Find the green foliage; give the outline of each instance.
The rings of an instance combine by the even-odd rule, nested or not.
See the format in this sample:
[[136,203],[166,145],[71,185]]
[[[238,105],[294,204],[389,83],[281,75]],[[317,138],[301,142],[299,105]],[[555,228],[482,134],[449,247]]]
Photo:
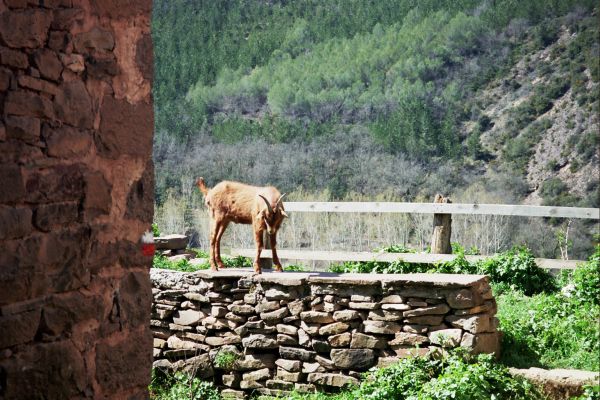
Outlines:
[[149,389],[152,399],[159,400],[220,400],[221,397],[216,387],[211,382],[207,382],[183,373],[179,372],[174,375],[169,375],[153,370],[151,383]]
[[[458,243],[453,243],[453,249],[457,257],[451,261],[437,264],[422,264],[397,261],[389,263],[383,262],[347,262],[340,264],[335,264],[330,267],[330,272],[345,273],[449,273],[482,274],[488,275],[492,283],[499,285],[506,289],[518,290],[528,295],[544,292],[551,292],[557,289],[556,281],[548,271],[537,266],[533,255],[530,250],[524,247],[517,247],[480,262],[470,263],[465,256],[465,251]],[[469,249],[468,254],[478,254],[477,248]]]
[[600,317],[600,309],[599,305],[583,304],[561,294],[540,294],[528,297],[518,292],[508,292],[495,295],[498,303],[498,317],[500,321],[500,329],[503,333],[502,354],[502,363],[519,368],[535,366],[547,368],[572,368],[599,371],[598,356],[600,349],[600,329],[597,322]]
[[178,261],[170,261],[167,257],[160,255],[156,254],[153,258],[153,263],[152,267],[154,268],[175,270],[185,272],[191,272],[199,270],[208,268],[208,264],[204,265],[191,265],[187,259],[182,259]]
[[293,265],[284,266],[283,269],[284,271],[291,272],[306,272],[308,271],[306,267],[302,265],[301,265],[291,264]]
[[516,247],[506,252],[501,253],[492,258],[484,260],[477,266],[478,273],[489,275],[491,282],[504,284],[527,295],[544,292],[551,292],[557,290],[557,285],[552,275],[546,270],[538,267],[534,257],[530,250],[524,247]]
[[444,399],[467,400],[484,400],[495,399],[502,400],[517,399],[540,400],[545,398],[533,385],[524,379],[511,376],[507,368],[494,362],[492,355],[468,356],[458,349],[440,358],[424,357],[406,358],[389,367],[371,371],[358,387],[333,395],[315,394],[302,395],[295,393],[284,398],[292,400],[348,400],[352,399],[369,400],[440,400]]
[[577,198],[570,194],[567,185],[558,177],[554,177],[548,179],[543,182],[540,190],[540,194],[543,200],[543,205],[564,206],[574,206],[577,202]]
[[152,227],[153,238],[154,237],[159,237],[161,234],[157,224],[155,223],[153,223],[151,227]]
[[213,361],[213,364],[216,368],[226,370],[231,370],[236,362],[240,357],[238,353],[236,353],[224,350],[220,350],[216,355]]
[[595,245],[595,252],[589,257],[588,262],[578,266],[573,272],[564,273],[563,280],[565,280],[566,294],[570,297],[572,301],[579,303],[600,306],[600,244]]
[[572,398],[571,400],[600,400],[600,385],[586,385],[584,388],[584,393],[580,396]]

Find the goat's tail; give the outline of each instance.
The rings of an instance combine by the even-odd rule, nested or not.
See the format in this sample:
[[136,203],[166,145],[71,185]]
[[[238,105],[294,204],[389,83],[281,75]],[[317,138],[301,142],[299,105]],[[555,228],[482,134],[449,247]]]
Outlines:
[[206,187],[205,181],[203,177],[199,177],[196,182],[197,185],[199,189],[205,196],[208,194],[209,188]]

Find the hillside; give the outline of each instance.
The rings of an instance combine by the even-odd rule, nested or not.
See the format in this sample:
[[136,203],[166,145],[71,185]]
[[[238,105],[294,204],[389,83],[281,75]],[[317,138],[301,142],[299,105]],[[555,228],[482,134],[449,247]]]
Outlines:
[[[448,194],[458,201],[598,206],[598,109],[599,53],[597,12],[592,1],[462,1],[385,1],[334,0],[274,1],[165,2],[156,0],[154,12],[156,135],[157,206],[191,210],[201,202],[191,186],[195,176],[202,175],[211,183],[224,179],[237,179],[258,184],[274,184],[291,194],[289,198],[430,200],[437,191]],[[589,249],[592,225],[578,223],[576,248]],[[544,252],[557,251],[552,242]]]

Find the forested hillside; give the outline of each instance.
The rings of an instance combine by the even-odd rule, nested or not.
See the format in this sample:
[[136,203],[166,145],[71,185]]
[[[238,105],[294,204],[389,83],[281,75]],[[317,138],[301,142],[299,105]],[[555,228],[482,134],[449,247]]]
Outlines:
[[438,191],[466,201],[598,206],[598,117],[599,45],[596,1],[586,0],[463,0],[459,1],[365,0],[271,0],[171,1],[155,0],[153,30],[155,52],[156,162],[158,211],[168,202],[199,203],[191,188],[194,176],[203,175],[211,184],[222,179],[238,179],[257,184],[274,184],[297,198],[344,199],[357,198],[428,199]]

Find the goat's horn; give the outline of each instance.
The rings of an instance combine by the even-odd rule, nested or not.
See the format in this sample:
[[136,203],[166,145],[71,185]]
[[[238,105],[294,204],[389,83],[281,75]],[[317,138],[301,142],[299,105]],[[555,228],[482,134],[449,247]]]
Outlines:
[[259,194],[258,196],[260,196],[264,201],[265,202],[270,213],[273,213],[273,210],[270,204],[267,199],[263,196]]
[[277,209],[281,203],[282,200],[284,196],[286,196],[287,193],[285,193],[281,195],[277,201],[276,206],[275,208]]

